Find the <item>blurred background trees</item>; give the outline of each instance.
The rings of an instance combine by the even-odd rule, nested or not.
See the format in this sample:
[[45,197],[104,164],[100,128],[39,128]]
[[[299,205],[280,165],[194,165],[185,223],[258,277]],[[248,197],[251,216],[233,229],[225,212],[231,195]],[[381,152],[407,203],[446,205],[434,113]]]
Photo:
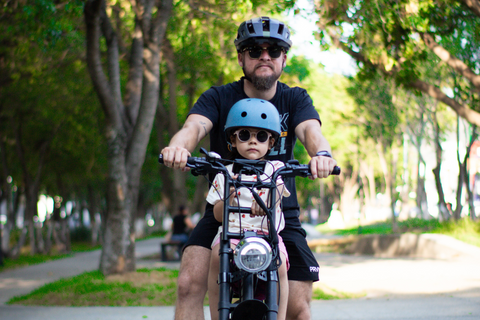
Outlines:
[[[27,246],[31,254],[70,250],[71,236],[103,246],[102,270],[105,274],[134,268],[134,237],[163,228],[163,220],[181,204],[188,204],[192,212],[203,212],[207,180],[158,166],[157,155],[184,122],[188,112],[200,94],[212,86],[238,80],[241,75],[233,43],[238,25],[249,17],[267,15],[286,21],[302,14],[304,5],[310,6],[318,27],[315,32],[322,50],[344,50],[357,64],[357,69],[349,75],[326,72],[324,66],[302,54],[290,52],[282,81],[308,90],[321,116],[324,132],[342,169],[342,175],[318,181],[303,179],[297,181],[304,222],[319,223],[326,222],[332,211],[339,211],[344,222],[390,219],[395,227],[396,220],[411,217],[445,220],[469,215],[474,220],[479,174],[476,127],[480,122],[478,96],[480,89],[479,63],[480,11],[477,3],[468,1],[387,1],[367,2],[311,0],[270,2],[266,1],[141,1],[9,0],[0,9],[0,61],[1,245],[6,256],[15,257]],[[310,161],[300,144],[294,154],[303,163]],[[310,32],[305,29],[291,30],[295,33]],[[208,141],[203,141],[201,146],[208,148]]]

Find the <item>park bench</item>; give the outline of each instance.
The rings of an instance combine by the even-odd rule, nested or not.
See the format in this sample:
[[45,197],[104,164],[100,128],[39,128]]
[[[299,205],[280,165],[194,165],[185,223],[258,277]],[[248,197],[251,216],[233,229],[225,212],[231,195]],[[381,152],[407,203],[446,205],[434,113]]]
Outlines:
[[[170,241],[161,242],[160,245],[160,255],[161,261],[179,261],[181,258],[182,253],[182,249],[184,245],[184,243],[179,241],[175,241],[169,240]],[[169,258],[168,250],[169,248],[173,248],[178,252],[178,256],[173,255],[173,258]]]

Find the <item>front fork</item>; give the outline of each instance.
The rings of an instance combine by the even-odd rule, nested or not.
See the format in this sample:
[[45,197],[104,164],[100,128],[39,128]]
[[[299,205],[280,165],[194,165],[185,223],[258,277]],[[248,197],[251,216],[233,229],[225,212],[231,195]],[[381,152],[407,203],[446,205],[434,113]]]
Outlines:
[[230,286],[231,286],[230,267],[230,257],[232,250],[230,247],[230,241],[221,239],[220,242],[220,249],[219,253],[220,259],[220,271],[218,280],[219,286],[219,302],[218,306],[219,316],[219,320],[228,320],[229,318],[230,310],[232,306],[230,302],[231,301],[230,297],[231,293]]
[[279,283],[278,270],[267,270],[266,293],[266,298],[265,302],[267,306],[266,320],[276,320],[278,313],[278,299],[279,295],[278,294]]

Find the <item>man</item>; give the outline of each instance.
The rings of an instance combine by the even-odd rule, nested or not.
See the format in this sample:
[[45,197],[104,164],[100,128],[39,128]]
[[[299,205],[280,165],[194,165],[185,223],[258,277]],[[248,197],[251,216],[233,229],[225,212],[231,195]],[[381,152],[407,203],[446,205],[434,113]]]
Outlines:
[[[177,169],[185,169],[187,158],[203,138],[210,133],[210,150],[225,156],[228,150],[223,132],[227,115],[230,109],[237,101],[247,98],[257,98],[270,101],[280,112],[282,132],[279,142],[269,155],[268,160],[279,160],[285,162],[293,158],[293,149],[297,137],[301,141],[312,158],[310,164],[312,179],[328,177],[336,164],[330,154],[330,146],[321,131],[321,122],[309,96],[305,90],[298,88],[290,88],[278,80],[286,64],[287,53],[292,44],[288,27],[280,21],[266,17],[262,17],[243,22],[239,28],[235,42],[238,62],[245,75],[240,81],[207,90],[194,105],[183,127],[172,139],[168,147],[162,150],[165,165]],[[310,319],[310,304],[313,282],[318,280],[319,266],[307,245],[305,232],[301,227],[294,179],[288,179],[286,185],[293,195],[282,201],[286,224],[282,234],[290,259],[289,282],[289,295],[287,311],[287,319]],[[205,214],[192,233],[183,254],[178,281],[178,297],[176,307],[175,319],[203,319],[203,301],[206,293],[211,243],[218,229],[218,222],[214,219],[212,207],[207,204]]]

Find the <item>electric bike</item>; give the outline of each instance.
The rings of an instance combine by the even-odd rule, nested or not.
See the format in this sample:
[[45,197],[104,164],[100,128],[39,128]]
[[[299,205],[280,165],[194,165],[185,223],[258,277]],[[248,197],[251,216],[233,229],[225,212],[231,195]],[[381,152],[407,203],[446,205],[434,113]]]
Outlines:
[[[220,241],[220,270],[218,278],[219,290],[219,303],[218,308],[220,320],[277,320],[278,304],[280,292],[278,270],[281,263],[277,232],[275,226],[275,205],[277,200],[276,183],[278,177],[287,178],[293,178],[297,176],[306,177],[310,175],[309,165],[299,164],[298,160],[289,160],[285,165],[274,172],[270,179],[261,179],[267,160],[250,160],[242,159],[230,160],[222,159],[217,153],[209,152],[202,148],[201,151],[206,157],[188,157],[187,165],[194,176],[223,173],[225,180],[223,199],[229,199],[232,186],[235,190],[241,187],[249,189],[256,201],[266,214],[269,233],[244,230],[237,232],[231,232],[229,226],[229,213],[251,214],[251,208],[241,207],[237,205],[230,205],[230,201],[224,201],[224,208],[222,230]],[[268,205],[263,201],[257,191],[269,189]],[[242,181],[242,175],[257,176],[253,181]],[[225,165],[233,163],[233,172],[236,178],[232,177]],[[232,250],[231,239],[239,239],[238,244]],[[340,175],[340,168],[336,166],[332,174]],[[162,154],[158,162],[163,163]]]

